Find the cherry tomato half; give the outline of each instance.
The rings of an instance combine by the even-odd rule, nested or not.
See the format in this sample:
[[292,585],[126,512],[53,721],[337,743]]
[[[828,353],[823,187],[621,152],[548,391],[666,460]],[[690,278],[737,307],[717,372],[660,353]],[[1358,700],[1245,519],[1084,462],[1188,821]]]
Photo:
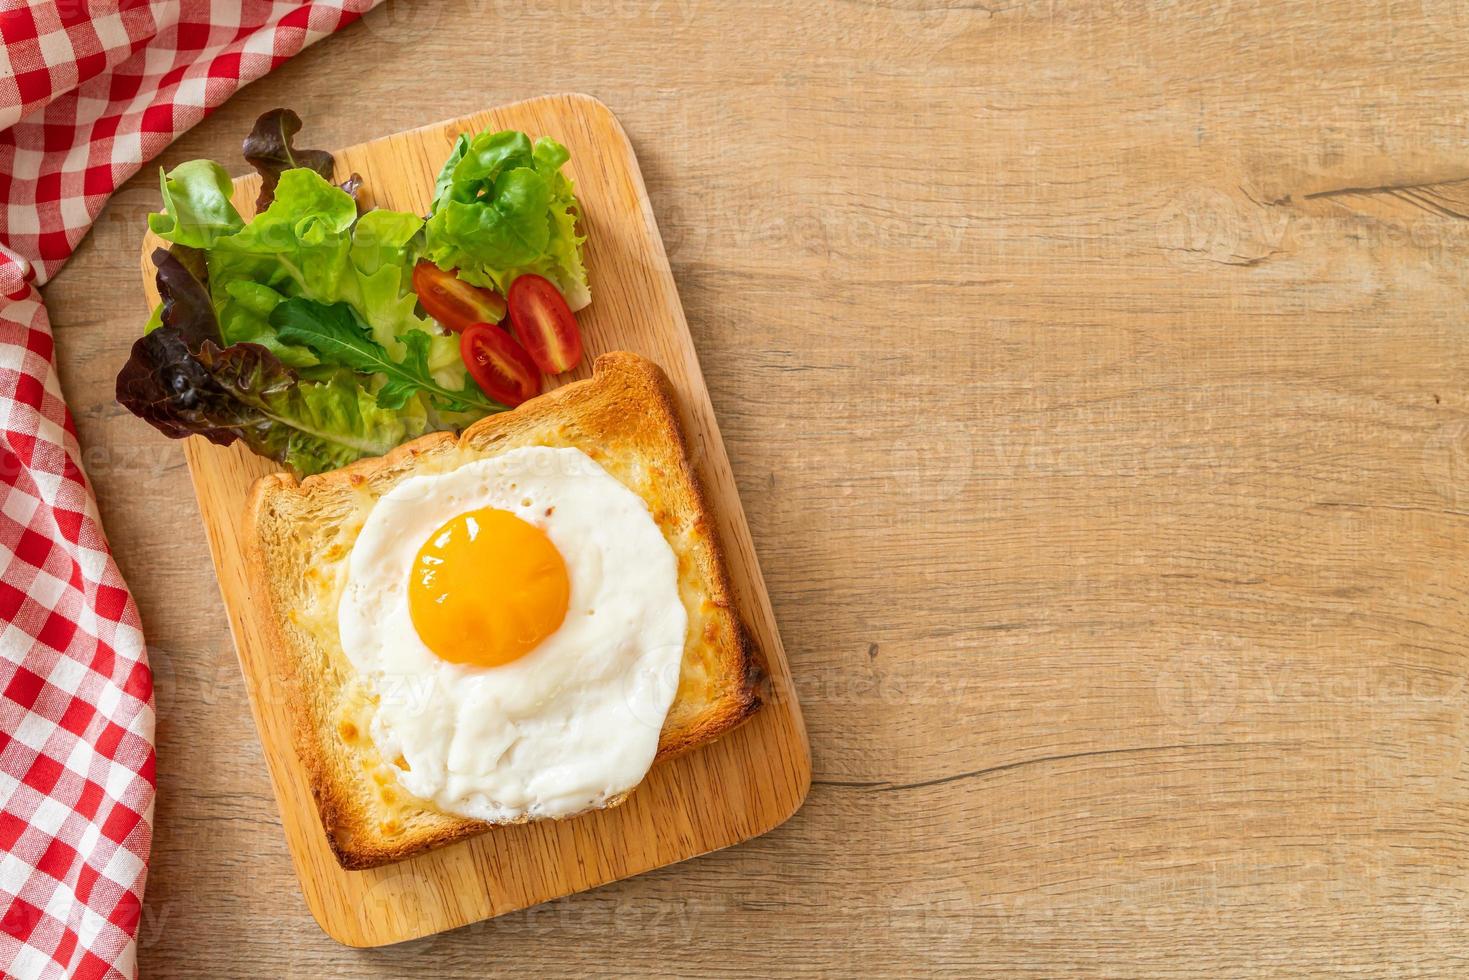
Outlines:
[[494,291],[475,286],[458,278],[455,271],[441,269],[431,261],[421,260],[416,263],[412,277],[414,290],[426,313],[450,331],[460,332],[472,324],[481,322],[498,323],[503,320],[506,312],[506,302]]
[[525,350],[511,336],[498,326],[482,322],[470,325],[461,332],[460,349],[462,358],[470,374],[487,395],[505,405],[513,407],[540,393],[542,384],[540,372]]
[[532,274],[523,274],[514,279],[509,288],[507,302],[510,321],[516,336],[539,368],[547,374],[558,374],[573,369],[582,358],[583,348],[581,337],[572,311],[555,286],[545,278]]

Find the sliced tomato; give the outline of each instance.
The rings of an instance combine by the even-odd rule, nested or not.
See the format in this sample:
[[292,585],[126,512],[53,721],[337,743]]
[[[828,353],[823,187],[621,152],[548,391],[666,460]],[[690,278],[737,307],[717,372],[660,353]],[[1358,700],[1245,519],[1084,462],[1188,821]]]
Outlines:
[[538,275],[524,274],[514,279],[509,288],[507,302],[510,322],[518,339],[541,370],[548,374],[558,374],[573,369],[583,356],[582,340],[572,311],[553,283]]
[[472,285],[458,278],[456,271],[439,269],[432,261],[420,260],[415,266],[412,277],[414,290],[426,313],[450,331],[460,332],[472,324],[481,322],[498,323],[505,318],[506,302],[497,292]]
[[470,374],[488,396],[512,408],[541,392],[542,384],[541,374],[523,347],[500,327],[487,323],[476,323],[462,330],[460,342],[461,356]]

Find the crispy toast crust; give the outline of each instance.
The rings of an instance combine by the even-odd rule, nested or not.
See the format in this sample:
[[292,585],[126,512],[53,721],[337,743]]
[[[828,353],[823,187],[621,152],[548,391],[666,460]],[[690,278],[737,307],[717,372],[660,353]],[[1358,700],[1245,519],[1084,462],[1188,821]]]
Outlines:
[[[689,456],[669,382],[657,365],[633,354],[618,351],[597,358],[593,378],[559,387],[508,412],[481,419],[458,435],[437,432],[406,443],[385,455],[300,481],[285,473],[264,476],[252,487],[242,532],[248,577],[256,600],[265,606],[267,656],[290,692],[295,748],[305,768],[328,841],[342,866],[350,870],[376,867],[486,831],[492,824],[447,814],[387,783],[362,723],[345,717],[343,704],[353,673],[336,643],[333,615],[329,642],[300,622],[312,582],[325,564],[344,561],[365,509],[400,480],[526,445],[567,445],[582,449],[644,498],[679,561],[680,593],[691,616],[679,688],[660,737],[657,762],[708,743],[736,727],[760,707],[765,679],[764,657],[740,618],[713,517]],[[605,804],[621,804],[626,794]]]

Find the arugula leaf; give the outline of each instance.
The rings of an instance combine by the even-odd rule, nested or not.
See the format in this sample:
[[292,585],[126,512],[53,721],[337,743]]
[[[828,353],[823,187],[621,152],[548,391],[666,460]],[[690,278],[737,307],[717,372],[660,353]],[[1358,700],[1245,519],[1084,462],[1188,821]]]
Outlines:
[[[418,331],[414,331],[404,336],[406,352],[402,364],[403,372],[401,376],[395,373],[389,373],[387,383],[377,391],[378,404],[388,407],[399,408],[424,387],[419,379],[430,378],[428,362],[429,335]],[[451,410],[464,410],[471,406],[462,402],[450,402],[443,406]]]
[[337,303],[328,305],[298,297],[281,302],[271,314],[270,322],[282,342],[309,346],[324,362],[340,365],[360,373],[382,375],[387,381],[377,392],[377,405],[386,408],[401,408],[409,398],[421,391],[429,395],[442,407],[451,411],[481,410],[485,412],[502,411],[505,407],[490,400],[477,388],[468,385],[457,391],[446,388],[435,380],[428,367],[429,335],[420,331],[409,331],[401,337],[407,353],[402,361],[395,360],[371,337],[369,327],[349,304]]
[[165,209],[163,213],[149,215],[148,222],[150,230],[167,241],[197,248],[210,248],[221,238],[236,233],[245,224],[231,202],[232,184],[227,172],[216,163],[206,160],[195,160],[183,163],[166,173],[160,168],[160,186]]

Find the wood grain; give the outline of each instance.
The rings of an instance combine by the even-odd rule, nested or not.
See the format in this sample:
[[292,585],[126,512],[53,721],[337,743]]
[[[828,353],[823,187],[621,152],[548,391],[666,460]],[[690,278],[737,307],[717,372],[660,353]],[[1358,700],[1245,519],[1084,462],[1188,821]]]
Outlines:
[[787,649],[814,752],[815,783],[795,818],[746,845],[459,931],[371,953],[345,950],[320,934],[295,888],[179,450],[111,404],[111,379],[139,327],[136,258],[144,214],[157,206],[156,172],[129,182],[49,293],[67,391],[110,533],[142,610],[159,668],[160,802],[141,957],[149,975],[337,977],[637,974],[1108,977],[1461,976],[1469,959],[1469,774],[1465,768],[1469,517],[1469,339],[1464,330],[1469,224],[1398,191],[1308,194],[1419,183],[1446,197],[1469,172],[1463,4],[1438,0],[1291,4],[1243,0],[753,3],[450,0],[391,5],[254,83],[164,154],[163,165],[207,155],[243,172],[237,145],[258,112],[283,103],[303,113],[312,145],[340,146],[546,91],[586,90],[613,107],[636,147]]
[[[752,720],[710,746],[657,765],[625,805],[567,820],[495,828],[470,840],[367,872],[344,871],[335,859],[311,797],[309,776],[295,751],[296,717],[289,703],[290,689],[274,671],[266,637],[272,628],[249,583],[241,538],[250,487],[262,475],[282,470],[238,444],[224,449],[195,436],[184,448],[262,745],[271,773],[286,837],[309,908],[327,934],[351,946],[379,946],[424,937],[696,856],[763,834],[788,819],[804,799],[811,781],[810,755],[787,664],[708,395],[632,150],[620,125],[605,105],[587,96],[567,95],[529,100],[335,151],[339,180],[355,172],[375,205],[420,214],[429,208],[435,175],[460,134],[508,128],[557,138],[573,154],[565,172],[576,182],[585,261],[597,302],[578,317],[587,353],[580,366],[551,383],[589,378],[594,357],[611,350],[633,350],[663,367],[675,391],[688,450],[716,522],[740,613],[766,657],[771,683],[768,701]],[[150,256],[163,242],[149,234],[141,246],[148,310],[158,302]],[[233,202],[248,219],[260,187],[257,176],[236,179]]]

